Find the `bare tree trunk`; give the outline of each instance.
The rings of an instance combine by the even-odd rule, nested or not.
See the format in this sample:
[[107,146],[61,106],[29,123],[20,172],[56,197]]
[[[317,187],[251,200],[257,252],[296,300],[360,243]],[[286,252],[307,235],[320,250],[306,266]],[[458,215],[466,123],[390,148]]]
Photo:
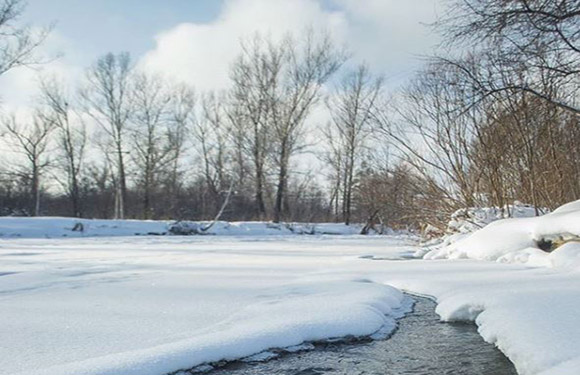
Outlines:
[[264,176],[263,165],[259,162],[255,164],[256,172],[256,178],[255,176],[256,189],[255,196],[257,212],[262,221],[266,216],[266,210],[264,198]]
[[116,206],[115,219],[124,219],[125,215],[125,206],[127,190],[126,183],[125,170],[123,156],[123,152],[121,144],[117,142],[117,146],[118,176],[118,188],[116,192],[117,195],[116,200]]
[[33,208],[34,216],[40,216],[40,184],[39,179],[40,181],[38,166],[36,165],[36,161],[33,162],[32,171],[31,196],[34,203]]
[[353,180],[354,168],[354,150],[351,150],[349,154],[348,164],[347,171],[347,175],[346,173],[347,179],[345,189],[346,193],[345,202],[344,224],[349,225],[351,221],[352,201]]
[[[283,202],[286,188],[287,184],[288,164],[288,159],[286,154],[282,150],[280,157],[280,164],[278,174],[278,181],[277,188],[273,222],[275,223],[279,223],[281,219],[283,208]],[[283,145],[282,149],[286,148]]]

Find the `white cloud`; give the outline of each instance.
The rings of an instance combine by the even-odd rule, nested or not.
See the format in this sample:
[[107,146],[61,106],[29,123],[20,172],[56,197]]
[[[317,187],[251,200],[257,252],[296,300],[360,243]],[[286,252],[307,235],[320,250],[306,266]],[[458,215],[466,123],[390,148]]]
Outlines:
[[228,85],[228,67],[239,51],[240,40],[258,31],[276,38],[290,32],[294,32],[311,27],[329,32],[338,44],[342,44],[346,37],[347,26],[345,15],[340,11],[325,11],[318,2],[313,0],[228,0],[224,5],[222,13],[214,22],[206,24],[183,23],[161,34],[156,37],[156,47],[142,58],[141,65],[147,69],[151,69],[187,82],[202,90],[223,88]]
[[434,22],[441,7],[442,0],[414,0],[410,1],[392,0],[334,0],[348,15],[349,33],[348,43],[352,50],[356,59],[368,61],[372,69],[394,79],[399,79],[407,77],[422,64],[421,57],[430,53],[438,40],[437,34],[427,25]]
[[[437,6],[443,0],[332,0],[332,10],[322,6],[321,0],[225,0],[220,14],[214,21],[207,23],[182,23],[155,36],[156,46],[138,59],[139,67],[160,72],[167,76],[190,83],[200,90],[219,89],[226,87],[229,80],[228,72],[230,64],[239,51],[240,40],[258,31],[276,38],[290,32],[296,33],[310,27],[328,31],[339,45],[345,44],[353,53],[352,63],[367,61],[375,71],[395,80],[406,77],[420,65],[417,56],[428,53],[437,39],[429,29],[422,24],[434,22]],[[62,57],[37,69],[23,68],[15,69],[0,77],[0,98],[4,111],[30,106],[37,91],[39,74],[55,74],[66,79],[72,86],[79,82],[86,67],[78,64],[87,60],[78,48],[78,43],[54,30],[39,52],[46,56],[54,56],[61,52],[65,53]]]
[[[413,70],[420,66],[417,56],[429,53],[438,38],[424,25],[433,22],[443,0],[325,0],[331,3],[331,7],[322,7],[322,0],[225,0],[220,14],[214,21],[207,23],[181,23],[155,36],[155,47],[138,59],[139,66],[191,84],[199,90],[221,89],[227,87],[229,80],[228,72],[231,62],[239,52],[239,40],[258,31],[277,39],[289,32],[297,33],[311,27],[329,32],[338,45],[346,44],[353,54],[351,64],[367,61],[375,72],[391,78],[387,83],[393,85],[410,76]],[[73,35],[65,36],[54,30],[39,52],[45,56],[54,56],[64,51],[64,56],[37,69],[23,68],[15,69],[0,77],[0,111],[5,113],[15,111],[23,116],[30,115],[34,104],[34,96],[38,94],[38,78],[40,74],[54,74],[66,80],[72,89],[82,80],[86,62],[93,59],[97,53]],[[329,120],[327,109],[322,104],[313,110],[308,124],[313,128],[319,128]],[[313,155],[301,155],[299,164],[317,165],[316,170],[324,168]],[[315,143],[317,134],[311,133],[307,142]],[[331,88],[325,87],[325,93]]]
[[[228,71],[231,63],[240,50],[239,40],[258,31],[276,38],[290,32],[296,33],[311,27],[328,31],[338,45],[345,45],[353,53],[349,65],[367,62],[376,73],[385,75],[389,86],[396,86],[410,76],[421,64],[419,56],[428,54],[438,39],[426,25],[435,21],[437,5],[443,0],[332,0],[331,7],[322,7],[322,0],[226,0],[221,13],[216,20],[209,23],[183,23],[155,36],[156,46],[142,57],[139,63],[141,68],[158,72],[191,84],[200,91],[226,88],[229,81]],[[313,110],[308,123],[310,129],[319,128],[330,120],[328,110],[321,104]],[[313,155],[302,155],[296,159],[303,165],[318,165],[317,169],[324,168]],[[320,134],[311,131],[307,142],[315,144]],[[327,94],[332,89],[325,86],[324,90]],[[319,150],[318,145],[309,150]]]
[[188,23],[181,24],[156,36],[156,47],[145,55],[140,62],[141,66],[190,83],[202,90],[223,88],[227,86],[229,65],[238,52],[240,39],[257,31],[270,34],[274,38],[291,31],[295,33],[312,26],[328,31],[338,44],[346,44],[353,53],[352,63],[366,61],[377,72],[396,79],[408,75],[420,65],[419,55],[428,54],[437,39],[432,31],[424,25],[434,21],[437,7],[441,0],[334,0],[333,10],[324,9],[319,0],[227,0],[219,17],[213,22],[204,24]]

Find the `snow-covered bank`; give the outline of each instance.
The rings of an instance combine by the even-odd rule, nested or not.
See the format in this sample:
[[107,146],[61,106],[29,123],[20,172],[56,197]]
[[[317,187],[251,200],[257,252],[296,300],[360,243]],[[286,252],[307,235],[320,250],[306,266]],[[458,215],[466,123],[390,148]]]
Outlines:
[[[174,232],[180,231],[192,233],[209,226],[209,222],[201,222],[185,221],[181,222],[169,221],[85,219],[62,217],[0,217],[0,237],[37,238],[126,236],[145,235],[170,235]],[[276,224],[268,222],[232,222],[218,221],[203,234],[237,236],[246,235],[257,236],[299,234],[330,234],[343,235],[360,233],[362,225],[358,224],[346,225],[339,223],[290,223]],[[172,228],[177,230],[172,232]]]
[[348,336],[368,336],[380,331],[388,334],[396,328],[395,318],[402,316],[409,304],[405,303],[403,294],[394,288],[382,285],[356,282],[341,281],[280,287],[272,295],[250,303],[229,317],[206,329],[201,330],[190,338],[181,338],[176,341],[117,354],[111,354],[36,371],[25,371],[26,374],[59,374],[82,375],[87,374],[110,375],[159,375],[211,362],[243,358],[273,348],[285,348],[299,345],[305,342]]
[[465,260],[449,261],[427,261],[405,262],[395,269],[389,265],[386,273],[372,278],[399,288],[434,297],[438,305],[436,311],[444,321],[474,321],[478,326],[478,331],[486,341],[495,345],[514,363],[519,374],[526,375],[575,375],[580,373],[580,331],[577,314],[580,309],[580,274],[576,272],[559,272],[552,269],[526,267],[521,265]]
[[363,249],[375,248],[378,254],[391,253],[394,246],[407,255],[411,250],[404,241],[386,237],[365,239],[345,236],[336,243],[328,237],[290,236],[267,239],[252,237],[240,238],[195,236],[191,237],[143,237],[64,239],[7,239],[0,242],[1,267],[0,272],[0,337],[7,338],[0,347],[0,361],[6,374],[27,374],[158,375],[207,362],[244,357],[270,348],[296,345],[306,341],[353,335],[370,335],[379,330],[387,334],[395,328],[394,318],[401,315],[400,308],[407,306],[400,291],[357,276],[320,278],[316,274],[357,260]]
[[497,274],[495,281],[476,271],[470,276],[460,274],[469,270],[461,264],[472,264],[466,261],[448,263],[458,265],[459,272],[448,273],[445,280],[436,280],[438,276],[419,279],[388,281],[391,285],[435,296],[438,303],[437,311],[444,320],[471,320],[477,323],[480,333],[485,340],[498,346],[515,364],[520,374],[563,375],[580,373],[580,330],[576,313],[580,310],[580,224],[580,200],[564,205],[545,216],[498,220],[470,234],[444,242],[423,255],[425,259],[475,259],[525,265],[518,273]]
[[570,265],[572,258],[580,257],[580,247],[575,245],[567,246],[557,249],[550,254],[540,248],[548,246],[553,242],[564,242],[570,240],[580,240],[580,200],[562,206],[551,213],[538,217],[505,219],[493,222],[483,228],[455,242],[449,244],[445,243],[425,254],[425,259],[439,259],[443,258],[456,259],[466,258],[495,261],[528,263],[532,265],[549,265],[556,266],[564,264]]
[[[428,241],[425,245],[428,246],[432,245],[447,246],[464,238],[476,231],[496,221],[509,218],[527,218],[536,216],[536,209],[532,206],[517,201],[512,204],[501,207],[473,207],[460,209],[452,214],[444,232],[441,232],[432,226],[428,226],[425,231],[424,236]],[[548,208],[541,208],[537,212],[543,214],[549,212]]]
[[437,311],[444,320],[475,320],[484,339],[499,347],[515,364],[521,375],[570,375],[580,373],[580,331],[576,314],[580,309],[580,272],[573,268],[551,268],[470,260],[404,260],[417,249],[407,238],[390,236],[282,236],[257,237],[203,236],[179,237],[142,236],[138,237],[60,239],[5,239],[0,242],[0,338],[0,361],[6,374],[94,375],[121,374],[157,375],[221,359],[232,359],[258,353],[269,348],[292,345],[305,341],[347,335],[367,335],[382,327],[391,329],[403,301],[401,293],[391,287],[433,297],[438,303]]

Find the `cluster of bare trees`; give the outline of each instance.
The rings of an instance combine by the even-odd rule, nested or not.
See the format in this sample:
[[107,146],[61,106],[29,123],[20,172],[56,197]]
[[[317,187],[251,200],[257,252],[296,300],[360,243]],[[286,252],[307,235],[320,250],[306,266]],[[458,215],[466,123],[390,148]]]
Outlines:
[[[30,196],[34,204],[28,207],[29,212],[39,213],[40,208],[38,203],[40,192],[40,176],[42,172],[48,165],[45,155],[50,131],[50,126],[37,118],[30,123],[26,133],[21,133],[19,124],[14,116],[9,116],[4,119],[4,127],[3,132],[9,139],[7,146],[25,155],[26,160],[25,165],[12,161],[13,174],[16,179],[24,182],[29,189]],[[21,0],[4,0],[0,4],[0,76],[17,67],[35,65],[42,61],[34,54],[34,50],[44,41],[50,29],[43,29],[36,33],[29,27],[20,27],[17,22],[22,15],[25,5]],[[17,186],[11,181],[4,189],[9,193]]]
[[334,208],[335,213],[340,214],[346,225],[350,223],[352,214],[354,190],[356,186],[356,174],[360,171],[374,126],[373,116],[376,111],[380,110],[383,82],[382,78],[374,78],[364,64],[355,70],[346,74],[333,95],[327,100],[332,119],[325,130],[325,136],[328,149],[324,157],[332,168],[331,180],[332,184],[330,203]]
[[[331,220],[416,228],[428,223],[442,226],[455,209],[491,205],[502,207],[516,200],[534,204],[538,211],[580,198],[580,111],[578,104],[580,85],[580,3],[572,0],[451,0],[447,17],[433,26],[442,33],[446,49],[436,56],[398,93],[387,95],[384,80],[364,65],[345,64],[346,54],[325,35],[312,32],[276,40],[257,35],[243,41],[240,54],[230,67],[231,88],[222,92],[196,93],[191,87],[171,83],[162,77],[136,69],[127,54],[106,54],[89,68],[81,87],[70,90],[56,78],[44,78],[41,83],[37,109],[29,120],[8,115],[3,118],[3,141],[21,156],[1,171],[0,204],[4,214],[65,214],[73,216],[211,219],[224,210],[223,219],[302,220]],[[0,28],[7,26],[13,31],[4,33],[0,67],[12,67],[36,62],[31,52],[44,35],[33,36],[26,30],[16,30],[0,17]],[[305,151],[316,153],[323,168],[314,172],[296,167]],[[17,17],[21,8],[17,0],[4,0],[5,18]],[[314,111],[325,111],[328,124],[309,123]]]
[[103,55],[89,68],[80,87],[68,88],[64,81],[54,77],[44,77],[41,81],[37,107],[30,117],[11,115],[2,120],[2,139],[13,151],[2,156],[20,161],[2,168],[2,208],[5,214],[56,214],[97,217],[176,218],[209,219],[222,211],[224,201],[231,201],[223,217],[231,219],[269,219],[276,221],[302,218],[324,220],[324,195],[310,173],[295,173],[293,159],[306,147],[306,123],[312,111],[319,103],[323,86],[347,59],[342,50],[334,46],[327,35],[310,31],[297,38],[289,36],[277,41],[257,34],[242,43],[241,53],[231,66],[231,89],[222,92],[196,93],[192,88],[137,69],[127,53]]
[[275,222],[280,221],[285,212],[289,211],[288,192],[288,184],[291,158],[305,147],[305,122],[320,98],[320,92],[323,85],[339,68],[345,60],[345,55],[334,47],[328,36],[317,37],[313,32],[307,32],[301,41],[289,37],[278,43],[257,36],[242,45],[242,53],[233,65],[231,77],[233,82],[232,103],[233,108],[232,121],[236,133],[242,136],[236,143],[240,148],[239,152],[243,159],[252,163],[254,175],[256,209],[260,217],[268,217],[265,202],[265,186],[269,163],[275,171],[275,197],[272,217]]
[[[412,210],[398,219],[405,224],[412,216],[416,226],[427,223],[444,225],[450,213],[459,208],[477,206],[503,206],[517,200],[533,204],[538,214],[545,207],[552,209],[568,201],[580,199],[579,151],[580,37],[580,2],[570,0],[460,0],[450,2],[449,17],[440,21],[435,27],[442,32],[447,50],[434,58],[391,103],[391,110],[380,109],[376,111],[376,131],[390,144],[397,161],[384,169],[386,175],[379,184],[387,191],[393,188],[393,180],[402,166],[406,169],[406,183],[413,199],[406,201]],[[361,174],[360,188],[368,189],[368,178]],[[379,177],[381,169],[374,168],[371,178]],[[384,211],[389,212],[398,208],[391,203]],[[361,192],[360,202],[368,201],[366,193]]]

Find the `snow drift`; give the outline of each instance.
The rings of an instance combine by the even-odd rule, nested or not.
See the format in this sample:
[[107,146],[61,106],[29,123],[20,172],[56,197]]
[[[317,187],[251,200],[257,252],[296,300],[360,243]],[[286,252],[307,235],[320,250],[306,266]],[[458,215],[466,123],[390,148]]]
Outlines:
[[428,259],[457,259],[466,258],[484,260],[507,262],[529,263],[531,265],[553,265],[570,264],[564,258],[568,259],[578,246],[572,244],[556,249],[551,255],[548,251],[553,250],[555,244],[571,241],[580,240],[580,200],[562,206],[550,213],[543,216],[505,219],[496,221],[473,233],[452,243],[446,243],[429,251],[423,258]]
[[231,318],[219,323],[206,332],[192,338],[144,349],[105,356],[35,371],[26,371],[27,375],[158,375],[186,369],[209,362],[243,358],[268,349],[291,347],[307,342],[347,336],[367,336],[379,331],[390,333],[396,328],[396,320],[409,310],[410,305],[402,293],[391,287],[369,283],[351,282],[332,282],[315,285],[301,285],[280,288],[264,301],[253,304],[234,314]]
[[[0,353],[3,374],[98,375],[157,375],[214,361],[257,354],[266,359],[268,353],[262,351],[299,342],[348,335],[366,335],[378,329],[384,334],[390,331],[406,300],[395,288],[433,297],[438,303],[437,312],[444,321],[474,320],[485,340],[495,345],[509,357],[521,375],[575,375],[580,373],[580,336],[577,313],[580,308],[580,276],[575,266],[580,252],[573,241],[562,246],[548,256],[557,269],[471,260],[451,261],[416,260],[404,261],[415,249],[409,238],[389,236],[276,236],[264,237],[194,236],[143,236],[139,237],[34,239],[6,238],[0,241],[0,317],[0,337],[5,338]],[[532,258],[538,249],[527,249]]]
[[[443,233],[430,226],[426,228],[424,235],[428,240],[425,244],[426,247],[437,245],[441,247],[446,246],[465,238],[474,232],[498,220],[510,218],[524,218],[536,216],[536,209],[532,206],[516,201],[512,204],[501,207],[477,207],[463,208],[456,211],[452,214],[445,230]],[[543,214],[550,211],[546,208],[543,208],[538,211]],[[424,252],[419,254],[424,256]]]

